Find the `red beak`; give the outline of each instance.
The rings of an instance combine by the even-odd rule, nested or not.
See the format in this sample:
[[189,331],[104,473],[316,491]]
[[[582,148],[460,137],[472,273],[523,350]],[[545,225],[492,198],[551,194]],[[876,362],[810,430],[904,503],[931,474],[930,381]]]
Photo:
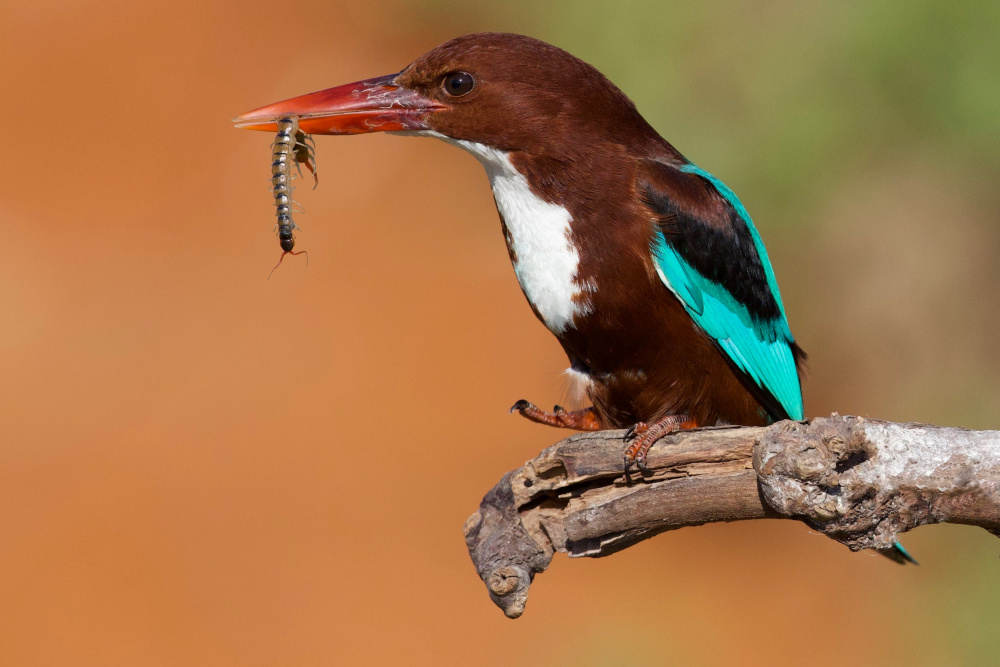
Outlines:
[[277,132],[276,121],[282,114],[298,114],[300,130],[308,134],[355,134],[385,131],[412,131],[429,129],[425,121],[428,116],[447,107],[412,90],[400,86],[395,83],[396,75],[389,75],[340,86],[293,98],[256,109],[233,119],[237,128]]

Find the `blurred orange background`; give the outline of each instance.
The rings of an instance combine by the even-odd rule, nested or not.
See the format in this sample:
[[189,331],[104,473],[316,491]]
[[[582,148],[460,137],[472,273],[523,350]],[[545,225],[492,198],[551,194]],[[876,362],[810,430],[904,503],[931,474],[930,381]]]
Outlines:
[[996,4],[747,2],[695,5],[514,2],[493,7],[449,1],[172,3],[40,0],[0,5],[0,115],[5,119],[7,156],[0,164],[0,279],[3,445],[0,449],[0,663],[13,665],[626,664],[980,664],[1000,660],[1000,543],[981,530],[950,526],[919,529],[904,539],[922,567],[900,567],[871,554],[855,554],[791,521],[715,525],[665,534],[608,559],[557,559],[535,582],[525,616],[510,622],[490,601],[466,554],[461,525],[498,478],[565,434],[506,415],[515,399],[557,403],[565,360],[555,340],[534,318],[515,284],[486,178],[472,157],[438,142],[380,135],[318,138],[319,188],[302,188],[299,245],[311,258],[290,258],[266,281],[279,253],[268,186],[269,134],[234,131],[228,119],[261,104],[396,70],[449,37],[480,30],[512,30],[552,41],[593,63],[621,86],[666,138],[741,194],[770,249],[793,329],[811,357],[806,415],[846,413],[983,428],[996,427],[1000,395],[1000,268],[995,260],[1000,249],[1000,21]]

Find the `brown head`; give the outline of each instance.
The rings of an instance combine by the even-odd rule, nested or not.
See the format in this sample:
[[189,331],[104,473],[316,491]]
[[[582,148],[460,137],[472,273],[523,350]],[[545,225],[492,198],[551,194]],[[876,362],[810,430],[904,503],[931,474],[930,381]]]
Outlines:
[[275,131],[274,119],[285,113],[299,114],[301,131],[313,134],[352,134],[381,131],[435,132],[453,139],[475,142],[501,150],[553,155],[585,141],[604,141],[636,147],[663,142],[636,110],[631,101],[595,68],[559,48],[529,37],[505,33],[477,33],[453,39],[424,54],[400,73],[341,86],[262,107],[233,120],[241,128]]

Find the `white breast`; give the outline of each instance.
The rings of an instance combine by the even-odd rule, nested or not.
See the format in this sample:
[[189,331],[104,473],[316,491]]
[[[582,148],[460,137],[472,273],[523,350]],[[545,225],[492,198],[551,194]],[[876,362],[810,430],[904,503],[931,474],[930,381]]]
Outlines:
[[544,201],[532,192],[525,177],[513,166],[507,153],[477,143],[452,139],[437,133],[421,133],[437,137],[462,148],[475,155],[484,166],[491,184],[498,209],[507,227],[510,244],[516,258],[514,269],[523,292],[553,333],[560,334],[573,325],[573,317],[591,312],[589,302],[581,297],[582,291],[595,292],[597,287],[589,284],[584,291],[577,279],[580,256],[571,239],[571,215],[565,207]]

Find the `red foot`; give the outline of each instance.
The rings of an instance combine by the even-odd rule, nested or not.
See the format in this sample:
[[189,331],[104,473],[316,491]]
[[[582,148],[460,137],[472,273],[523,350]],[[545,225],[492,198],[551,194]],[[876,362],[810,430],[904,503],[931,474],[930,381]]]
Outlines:
[[639,470],[644,472],[648,470],[645,464],[645,457],[652,444],[672,431],[694,428],[698,425],[686,415],[669,415],[650,425],[643,422],[639,422],[627,430],[624,439],[627,442],[632,439],[630,446],[624,452],[624,473],[626,484],[631,484],[630,469],[633,462]]
[[588,431],[594,431],[601,430],[602,426],[593,407],[575,411],[567,411],[558,405],[554,407],[553,412],[547,412],[538,408],[531,403],[523,399],[516,402],[511,408],[510,412],[518,411],[524,417],[534,422],[557,427]]

